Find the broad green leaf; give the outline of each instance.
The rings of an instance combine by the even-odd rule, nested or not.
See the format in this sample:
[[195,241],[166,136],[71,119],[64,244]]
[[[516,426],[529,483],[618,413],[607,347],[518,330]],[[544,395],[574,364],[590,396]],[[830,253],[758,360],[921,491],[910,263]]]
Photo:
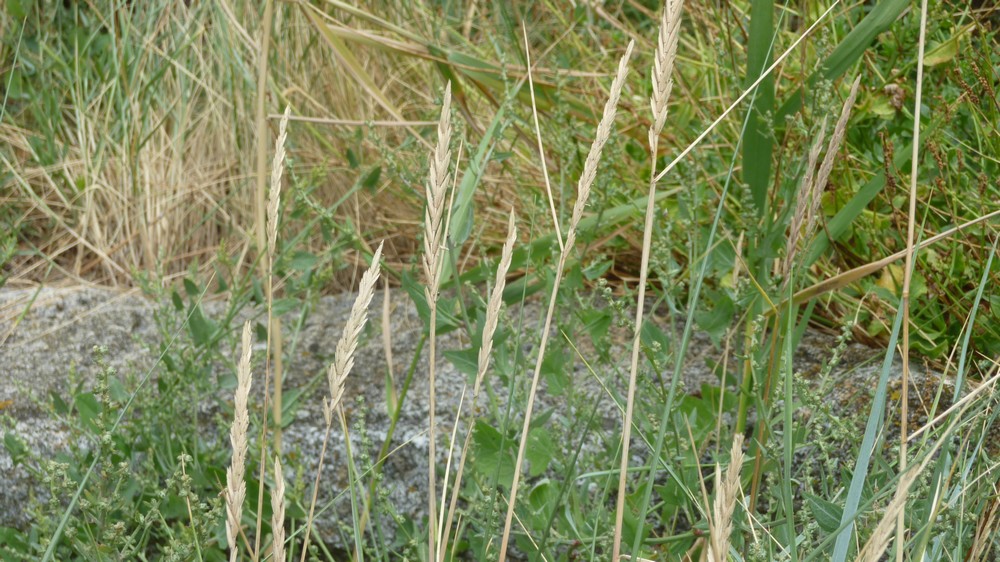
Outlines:
[[28,455],[28,449],[25,443],[17,436],[11,432],[6,432],[4,435],[4,444],[14,466],[18,465],[26,459]]
[[803,493],[803,497],[806,499],[813,517],[822,530],[828,533],[836,531],[839,527],[843,511],[840,506],[809,493]]
[[461,350],[447,350],[443,352],[444,357],[448,359],[459,372],[468,376],[470,381],[473,381],[478,371],[478,349],[474,348],[469,348]]
[[209,319],[203,314],[200,306],[194,304],[188,317],[188,325],[190,334],[195,344],[199,346],[204,346],[209,344],[216,329],[215,323]]

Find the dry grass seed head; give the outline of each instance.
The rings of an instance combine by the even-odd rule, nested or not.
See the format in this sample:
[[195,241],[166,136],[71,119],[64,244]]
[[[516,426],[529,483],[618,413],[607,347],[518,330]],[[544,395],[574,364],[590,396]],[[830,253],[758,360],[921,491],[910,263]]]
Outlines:
[[284,547],[285,539],[284,521],[285,505],[285,484],[280,459],[276,456],[274,462],[274,471],[275,487],[272,493],[271,499],[272,505],[272,533],[273,537],[272,548],[273,551],[272,562],[285,562],[286,556],[286,552]]
[[374,293],[374,289],[380,273],[380,262],[384,242],[380,244],[372,258],[371,265],[363,275],[359,285],[359,291],[351,311],[350,317],[344,327],[341,337],[336,346],[335,357],[328,370],[328,381],[330,392],[329,402],[323,410],[328,424],[332,423],[332,415],[335,408],[342,398],[347,377],[354,364],[354,356],[361,331],[367,321],[369,305]]
[[249,422],[248,409],[248,399],[251,382],[251,324],[248,320],[243,327],[241,343],[241,356],[237,371],[237,385],[234,402],[234,417],[230,437],[233,450],[233,457],[227,472],[226,504],[227,514],[227,542],[230,549],[230,560],[235,561],[237,556],[236,541],[242,517],[242,510],[246,489],[244,477],[247,448],[247,434]]
[[502,304],[503,293],[505,286],[506,276],[510,266],[514,244],[517,236],[514,212],[511,208],[508,224],[508,234],[502,250],[501,259],[497,269],[495,282],[490,294],[483,331],[482,342],[478,357],[478,369],[473,392],[473,401],[478,397],[482,381],[488,366],[493,343],[493,336],[497,326]]
[[801,235],[801,230],[811,204],[811,198],[821,196],[813,186],[813,180],[817,162],[825,136],[827,122],[824,117],[819,132],[811,148],[808,156],[805,174],[799,188],[796,205],[789,228],[789,235],[786,245],[785,261],[782,270],[785,275],[789,273],[797,251],[797,245]]
[[616,116],[618,103],[629,68],[628,63],[634,47],[634,40],[629,43],[625,53],[620,60],[616,76],[612,83],[609,97],[604,107],[603,113],[581,175],[578,184],[578,195],[574,206],[569,229],[567,233],[565,246],[567,250],[574,245],[577,226],[582,218],[583,211],[587,203],[604,147],[610,135],[612,125]]
[[816,177],[812,199],[812,203],[807,214],[806,225],[806,233],[811,233],[815,223],[815,216],[819,206],[819,202],[828,180],[836,157],[846,133],[846,129],[858,92],[861,77],[859,76],[853,83],[848,97],[845,102],[840,116],[835,126],[822,164]]
[[268,255],[273,259],[275,247],[280,199],[281,178],[283,174],[285,162],[285,144],[287,136],[287,129],[290,113],[290,105],[286,107],[279,125],[279,134],[276,141],[274,158],[273,159],[267,210]]
[[440,118],[437,130],[437,144],[431,158],[426,189],[426,205],[424,227],[423,267],[427,284],[426,290],[429,298],[436,295],[437,289],[441,251],[442,225],[447,187],[449,180],[451,129],[450,116],[451,90],[449,81],[444,92]]
[[743,437],[740,433],[734,436],[729,466],[723,478],[720,466],[716,465],[716,494],[713,504],[713,514],[710,520],[709,560],[716,562],[726,562],[728,553],[730,538],[732,531],[732,519],[740,487],[740,475],[743,463]]
[[667,107],[673,84],[672,73],[678,45],[681,15],[683,2],[679,0],[668,0],[663,10],[652,71],[652,94],[650,100],[651,109],[653,117],[649,132],[649,141],[650,147],[655,147],[658,143],[658,138],[664,126],[667,115]]

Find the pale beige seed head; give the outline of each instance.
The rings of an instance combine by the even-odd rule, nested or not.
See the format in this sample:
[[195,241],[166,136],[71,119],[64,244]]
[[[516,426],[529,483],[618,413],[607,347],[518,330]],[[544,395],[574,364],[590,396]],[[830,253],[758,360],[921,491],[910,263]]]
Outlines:
[[376,283],[380,274],[380,262],[384,242],[380,244],[372,258],[372,262],[367,271],[363,274],[359,287],[358,295],[352,307],[351,313],[335,349],[335,357],[328,370],[329,400],[324,409],[328,424],[332,419],[332,413],[342,398],[347,377],[354,364],[354,356],[360,334],[368,318],[368,308],[373,296]]
[[242,517],[242,508],[245,497],[245,462],[247,450],[247,434],[249,422],[248,407],[248,399],[251,383],[251,322],[246,321],[243,328],[241,342],[241,356],[237,370],[237,385],[234,401],[234,418],[230,436],[233,453],[231,464],[227,470],[226,506],[227,514],[227,542],[230,549],[230,560],[235,561],[237,555],[236,542]]
[[290,105],[286,107],[279,125],[279,134],[276,141],[275,150],[272,166],[267,213],[268,249],[269,256],[273,259],[278,227],[278,219],[280,202],[281,180],[283,174],[285,162],[285,144],[287,136],[287,129],[290,113]]
[[732,528],[732,520],[738,498],[740,482],[740,475],[743,463],[743,437],[740,433],[734,436],[729,466],[724,477],[720,468],[717,464],[715,473],[716,485],[716,496],[713,503],[712,515],[710,522],[709,560],[713,562],[726,562],[728,558],[728,553]]
[[286,551],[284,546],[285,540],[284,518],[285,512],[285,483],[280,459],[275,455],[274,466],[274,472],[275,486],[271,496],[272,508],[272,533],[273,539],[272,548],[273,552],[271,560],[274,562],[285,562],[286,558]]
[[683,1],[679,0],[668,0],[663,10],[652,71],[651,73],[652,89],[650,104],[653,117],[649,132],[649,142],[651,147],[655,147],[659,136],[664,126],[667,115],[667,105],[672,90],[673,82],[672,73],[679,40],[680,25]]
[[819,201],[827,183],[842,142],[846,134],[846,129],[858,92],[861,77],[859,75],[852,85],[849,95],[845,102],[833,132],[823,161],[817,174],[814,186],[814,194],[812,204],[807,214],[806,225],[806,232],[811,234],[816,218],[816,214],[819,207]]
[[511,262],[514,245],[517,235],[514,210],[511,208],[508,224],[508,233],[502,250],[501,259],[497,269],[494,285],[490,293],[483,332],[481,345],[478,357],[478,367],[473,394],[473,401],[478,397],[482,382],[488,366],[492,349],[494,335],[502,306],[506,278]]
[[567,249],[571,248],[575,241],[577,227],[581,219],[593,185],[603,149],[610,135],[612,125],[616,116],[618,103],[628,71],[628,63],[634,47],[634,41],[630,41],[626,51],[620,60],[616,76],[612,83],[609,98],[605,104],[602,116],[597,128],[596,135],[584,164],[584,168],[578,182],[577,199],[574,205],[565,245]]
[[441,248],[444,210],[448,183],[450,178],[449,169],[451,157],[450,145],[451,139],[450,107],[451,101],[451,89],[449,81],[444,92],[442,107],[437,132],[437,144],[430,161],[426,191],[426,204],[424,226],[423,266],[427,291],[429,300],[436,295],[440,272]]
[[790,272],[792,264],[796,255],[798,242],[801,236],[801,231],[811,205],[811,198],[823,195],[813,188],[813,179],[817,161],[825,136],[827,122],[824,117],[819,132],[808,156],[806,170],[797,194],[796,207],[789,228],[789,235],[786,245],[786,251],[782,272],[786,275]]

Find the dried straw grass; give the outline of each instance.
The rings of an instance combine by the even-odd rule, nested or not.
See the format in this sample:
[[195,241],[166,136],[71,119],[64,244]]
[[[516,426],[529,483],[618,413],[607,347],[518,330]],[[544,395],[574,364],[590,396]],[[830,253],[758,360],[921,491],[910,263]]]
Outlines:
[[537,392],[542,363],[544,358],[559,288],[567,259],[574,246],[576,231],[587,203],[603,149],[610,135],[611,127],[617,112],[617,106],[628,71],[628,63],[634,47],[634,41],[630,41],[625,53],[620,60],[615,78],[591,147],[578,183],[578,195],[573,210],[565,242],[561,249],[540,342],[531,384],[528,394],[518,451],[500,546],[499,561],[506,560],[517,494],[527,441],[526,437],[529,431],[535,396]]
[[451,130],[450,114],[451,86],[450,81],[445,88],[437,134],[437,143],[431,156],[426,187],[426,205],[424,225],[424,243],[422,263],[425,277],[425,294],[430,310],[430,329],[428,355],[428,548],[428,557],[434,557],[436,552],[435,545],[436,532],[435,525],[437,511],[436,470],[436,422],[435,418],[436,402],[436,341],[437,303],[444,252],[442,241],[447,234],[444,213],[449,178]]
[[368,319],[368,308],[373,297],[374,289],[380,275],[380,266],[384,243],[381,242],[375,252],[371,264],[362,277],[359,287],[359,292],[352,307],[351,313],[339,339],[336,347],[334,360],[328,368],[327,377],[329,388],[329,397],[323,402],[323,413],[326,424],[323,443],[318,461],[313,491],[305,526],[301,559],[304,562],[308,549],[318,495],[319,482],[335,413],[340,405],[346,386],[346,381],[354,364],[354,358],[360,334]]
[[623,424],[622,451],[616,505],[612,560],[618,560],[621,552],[621,540],[624,517],[627,474],[639,356],[641,344],[641,327],[644,314],[645,292],[647,283],[656,196],[656,166],[659,138],[666,121],[669,97],[673,86],[672,74],[679,37],[681,14],[683,4],[682,0],[669,0],[663,11],[652,72],[652,94],[650,103],[653,119],[648,134],[649,145],[652,165],[650,173],[649,190],[644,224],[643,241],[635,323],[635,331],[631,356],[629,380],[626,401],[626,408]]
[[273,261],[274,257],[279,218],[281,183],[286,157],[285,145],[287,137],[287,129],[290,113],[290,106],[286,106],[279,124],[279,133],[275,143],[275,152],[273,157],[267,205],[267,249],[269,260]]
[[[447,516],[441,530],[442,536],[440,544],[447,545],[456,509],[458,497],[461,487],[468,450],[471,442],[473,422],[478,410],[478,402],[483,380],[488,369],[493,347],[493,340],[502,308],[503,294],[517,236],[516,223],[514,210],[511,209],[508,222],[508,231],[496,273],[494,284],[489,297],[479,353],[477,369],[469,418],[467,422],[467,432],[451,493]],[[445,551],[439,548],[437,559],[443,562]]]
[[368,319],[368,308],[373,297],[375,285],[380,275],[380,262],[384,243],[380,243],[373,256],[371,267],[363,274],[359,287],[358,295],[351,309],[351,313],[336,347],[334,360],[328,368],[327,377],[329,388],[329,399],[324,404],[324,415],[328,424],[332,424],[332,415],[335,408],[339,405],[344,393],[347,378],[354,364],[354,358],[360,334]]

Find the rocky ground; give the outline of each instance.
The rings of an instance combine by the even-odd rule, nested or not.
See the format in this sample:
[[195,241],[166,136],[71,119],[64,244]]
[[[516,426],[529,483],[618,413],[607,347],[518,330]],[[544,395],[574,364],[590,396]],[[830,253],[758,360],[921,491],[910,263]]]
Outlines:
[[[67,447],[68,431],[47,411],[51,393],[66,397],[74,383],[89,387],[95,373],[93,346],[107,346],[109,362],[120,372],[155,380],[159,369],[156,351],[162,338],[154,314],[157,305],[135,293],[82,288],[50,288],[39,290],[4,290],[0,296],[0,430],[16,434],[44,457]],[[392,367],[398,388],[414,355],[423,327],[416,311],[406,296],[394,291],[387,314],[388,338],[383,337],[381,293],[373,300],[371,327],[364,332],[345,399],[349,419],[363,414],[370,439],[380,445],[390,424],[386,406],[386,348],[391,349]],[[423,512],[426,480],[426,378],[421,367],[411,387],[392,443],[400,446],[387,463],[385,483],[391,500],[400,513],[418,516]],[[292,313],[286,322],[286,349],[291,351],[286,370],[286,395],[323,376],[355,297],[350,295],[322,297],[299,327]],[[855,418],[868,413],[864,406],[878,378],[881,352],[852,344],[827,382],[828,397]],[[305,397],[285,435],[286,449],[303,458],[317,458],[322,444],[324,423],[319,404],[326,387],[322,381]],[[0,526],[26,526],[24,506],[37,491],[23,467],[14,467],[6,449],[0,445]],[[575,361],[576,392],[590,394],[599,405],[599,415],[609,429],[620,425],[619,413],[606,388],[624,389],[626,348],[610,350],[611,356],[622,358],[622,367],[612,374],[592,374],[581,361]],[[684,372],[684,388],[695,391],[704,383],[718,380],[711,369],[722,353],[705,335],[697,335],[691,343]],[[453,420],[467,377],[439,354],[437,410],[438,419]],[[795,370],[808,378],[819,372],[835,344],[834,336],[810,331],[796,353]],[[321,504],[344,489],[343,438],[335,428],[324,471]],[[219,388],[217,395],[201,397],[207,440],[217,439],[227,431],[212,424],[220,405],[231,399],[231,390]],[[538,334],[540,307],[534,302],[509,308],[506,317],[522,319],[527,333]],[[569,415],[561,398],[551,396],[543,386],[535,412],[551,410],[555,416]],[[469,346],[455,331],[441,338],[438,349],[461,349]],[[205,301],[205,316],[219,318],[225,313],[225,302]],[[328,511],[321,519],[320,528],[328,528],[348,504],[342,500],[338,509]],[[210,370],[216,378],[232,373],[232,363],[218,363]],[[936,377],[918,377],[918,384],[936,389]],[[491,382],[498,393],[506,393],[500,380]],[[251,317],[256,313],[245,309],[239,317]],[[594,350],[581,349],[585,357]],[[596,440],[587,446],[602,447]]]

